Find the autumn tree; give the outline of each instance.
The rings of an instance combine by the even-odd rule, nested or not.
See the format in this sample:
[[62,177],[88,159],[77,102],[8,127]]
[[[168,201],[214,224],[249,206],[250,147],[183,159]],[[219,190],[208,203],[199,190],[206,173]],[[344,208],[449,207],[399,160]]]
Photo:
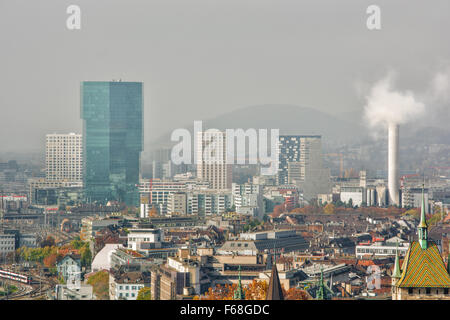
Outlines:
[[335,212],[335,208],[334,204],[331,203],[327,204],[324,208],[324,213],[327,214],[334,214]]
[[296,288],[293,287],[287,290],[284,289],[284,287],[282,287],[284,298],[286,300],[309,300],[310,298],[306,291]]
[[249,284],[249,285],[244,288],[245,298],[247,300],[264,300],[266,297],[268,289],[268,283],[265,281],[259,281],[255,279]]
[[137,300],[152,300],[151,297],[151,288],[149,287],[144,287],[140,289],[137,296]]
[[284,209],[285,206],[282,204],[278,205],[276,205],[273,210],[273,217],[277,217],[281,215],[285,210]]
[[100,271],[89,277],[87,283],[93,286],[93,291],[95,295],[98,300],[109,300],[109,273],[106,271]]
[[53,268],[57,265],[56,264],[58,258],[58,254],[54,253],[50,254],[43,259],[43,263],[45,267],[52,268]]
[[158,216],[158,211],[155,206],[154,208],[153,206],[149,212],[149,216],[151,217],[155,217]]
[[224,286],[220,285],[216,285],[216,287],[212,288],[211,286],[201,299],[204,300],[233,300],[233,295],[235,290],[237,286],[236,284],[225,284]]

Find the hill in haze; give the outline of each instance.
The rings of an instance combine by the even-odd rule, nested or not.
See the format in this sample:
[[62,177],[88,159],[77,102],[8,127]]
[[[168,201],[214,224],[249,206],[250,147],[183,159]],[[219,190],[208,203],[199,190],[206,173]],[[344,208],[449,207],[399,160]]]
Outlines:
[[[321,135],[324,144],[339,144],[357,142],[364,132],[360,122],[350,121],[346,121],[320,111],[310,108],[291,105],[256,105],[242,108],[228,112],[216,117],[208,119],[203,121],[203,129],[215,128],[220,130],[241,128],[245,130],[250,128],[259,129],[280,129],[280,135],[285,134],[312,135]],[[149,147],[153,144],[162,145],[170,144],[170,131],[152,142]],[[193,134],[193,122],[187,123],[186,128]]]

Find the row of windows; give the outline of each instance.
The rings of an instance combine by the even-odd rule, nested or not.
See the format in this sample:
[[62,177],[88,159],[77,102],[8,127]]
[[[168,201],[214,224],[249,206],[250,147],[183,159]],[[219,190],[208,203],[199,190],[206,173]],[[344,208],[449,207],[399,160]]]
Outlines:
[[140,289],[141,287],[142,289],[142,285],[138,286],[121,285],[120,285],[119,286],[119,290],[130,290],[130,286],[132,291],[133,290],[135,291]]
[[[425,294],[432,294],[432,289],[430,288],[425,288]],[[449,288],[445,288],[444,287],[443,294],[448,295],[449,293]],[[414,294],[414,288],[408,288],[408,294]],[[423,290],[424,289],[418,289],[418,294],[424,293]],[[439,290],[438,289],[434,289],[436,294],[439,294]]]
[[[237,247],[241,247],[242,245],[242,243],[237,243]],[[231,245],[230,243],[231,247],[235,247],[235,243],[231,243]],[[248,247],[248,243],[244,243],[244,247]]]
[[[129,293],[124,293],[126,294],[120,293],[119,292],[119,297],[129,297]],[[131,293],[131,297],[135,297],[135,293]]]
[[11,251],[15,250],[15,247],[1,247],[1,249],[0,247],[1,251]]

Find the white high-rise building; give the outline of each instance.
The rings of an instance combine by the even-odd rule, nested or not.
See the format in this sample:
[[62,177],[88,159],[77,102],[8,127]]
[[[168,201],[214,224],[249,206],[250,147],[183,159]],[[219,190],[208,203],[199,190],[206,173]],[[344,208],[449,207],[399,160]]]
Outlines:
[[231,189],[232,177],[232,165],[226,163],[226,133],[216,130],[210,130],[212,131],[198,132],[197,141],[197,176],[200,180],[209,182],[212,189],[220,190],[227,189]]
[[83,169],[82,148],[82,134],[68,133],[70,134],[50,134],[46,135],[46,179],[49,181],[58,181],[81,182],[83,177],[82,174]]

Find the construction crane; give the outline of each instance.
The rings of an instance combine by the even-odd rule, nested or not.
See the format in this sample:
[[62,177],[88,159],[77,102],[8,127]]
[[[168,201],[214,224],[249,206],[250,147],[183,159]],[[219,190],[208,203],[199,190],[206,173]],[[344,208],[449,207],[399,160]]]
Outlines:
[[325,156],[335,157],[339,157],[340,159],[340,178],[343,178],[344,171],[343,162],[343,154],[341,153],[328,153],[330,154],[325,154]]

